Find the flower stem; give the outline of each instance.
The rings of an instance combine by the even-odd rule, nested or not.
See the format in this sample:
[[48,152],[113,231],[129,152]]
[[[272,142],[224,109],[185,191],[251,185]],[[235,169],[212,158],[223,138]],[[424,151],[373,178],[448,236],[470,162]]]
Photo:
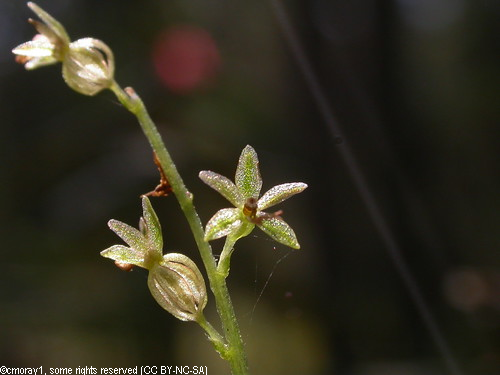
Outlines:
[[[165,175],[174,193],[189,224],[197,245],[208,276],[210,286],[215,298],[218,313],[221,320],[227,343],[227,349],[224,357],[229,363],[233,375],[248,375],[247,361],[243,343],[237,321],[224,277],[218,274],[215,261],[210,244],[204,240],[204,230],[200,219],[194,207],[192,194],[188,191],[176,167],[171,158],[155,125],[151,119],[142,101],[132,88],[123,89],[114,81],[110,88],[125,107],[137,117],[143,131],[158,159]],[[212,330],[216,331],[211,325]]]
[[223,359],[227,359],[227,347],[224,342],[224,339],[219,333],[205,318],[203,314],[198,318],[197,322],[206,332],[210,341],[212,342],[216,350],[221,356]]
[[230,259],[234,249],[234,245],[236,241],[233,236],[228,235],[227,237],[217,265],[217,272],[226,279],[229,273],[230,263]]

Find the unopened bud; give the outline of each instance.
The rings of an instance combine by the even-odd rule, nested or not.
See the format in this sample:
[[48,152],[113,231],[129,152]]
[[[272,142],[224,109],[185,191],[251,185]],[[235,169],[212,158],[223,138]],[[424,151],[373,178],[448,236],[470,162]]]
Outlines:
[[207,296],[205,283],[203,277],[195,263],[185,255],[176,253],[171,253],[163,256],[162,261],[151,269],[148,278],[148,285],[151,292],[156,301],[166,310],[179,319],[185,321],[196,321],[202,316],[202,312],[207,302]]

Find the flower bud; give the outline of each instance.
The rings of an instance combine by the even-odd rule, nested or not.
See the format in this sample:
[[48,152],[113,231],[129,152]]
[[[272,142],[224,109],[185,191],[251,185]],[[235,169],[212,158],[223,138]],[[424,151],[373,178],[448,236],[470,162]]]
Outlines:
[[185,321],[196,321],[202,316],[202,312],[207,302],[207,296],[205,282],[198,268],[194,262],[185,255],[176,253],[170,253],[163,256],[162,261],[150,270],[148,278],[148,286],[155,300],[166,310],[179,319]]

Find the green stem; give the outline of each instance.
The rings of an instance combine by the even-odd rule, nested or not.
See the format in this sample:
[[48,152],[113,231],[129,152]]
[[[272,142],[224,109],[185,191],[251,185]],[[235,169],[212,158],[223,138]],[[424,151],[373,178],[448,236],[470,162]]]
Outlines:
[[215,298],[217,308],[228,345],[225,357],[228,361],[233,375],[248,375],[247,361],[243,343],[237,321],[224,277],[217,273],[216,265],[210,244],[204,240],[204,230],[200,219],[194,207],[192,194],[188,191],[170,156],[156,127],[149,115],[142,101],[132,88],[123,89],[114,81],[110,88],[116,95],[121,103],[136,116],[153,150],[156,154],[165,175],[168,180],[189,224],[196,242],[208,276],[210,286]]
[[234,246],[237,241],[241,238],[246,236],[251,233],[256,224],[248,222],[245,218],[242,226],[234,233],[229,234],[226,238],[226,240],[217,265],[217,273],[225,278],[228,276],[230,268],[230,262],[231,256],[234,250]]
[[205,331],[207,333],[208,337],[213,344],[216,350],[220,354],[222,358],[227,359],[227,353],[228,349],[224,342],[224,339],[219,333],[205,318],[203,314],[198,318],[197,322]]
[[234,245],[236,241],[230,234],[227,237],[217,265],[217,272],[226,279],[229,273],[230,263],[230,259],[234,249]]

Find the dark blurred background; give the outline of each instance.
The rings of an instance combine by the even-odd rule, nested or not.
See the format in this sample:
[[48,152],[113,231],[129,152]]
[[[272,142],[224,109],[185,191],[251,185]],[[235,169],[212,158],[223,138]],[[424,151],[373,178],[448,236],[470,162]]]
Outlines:
[[[284,218],[295,230],[303,249],[296,252],[274,242],[258,230],[238,243],[228,283],[247,346],[252,374],[428,375],[449,373],[370,217],[338,152],[341,147],[351,147],[397,241],[399,247],[464,375],[500,373],[500,262],[499,95],[499,2],[483,0],[350,0],[282,1],[344,133],[343,142],[333,139],[286,44],[270,1],[156,0],[41,0],[37,3],[64,24],[72,39],[90,36],[104,40],[115,52],[117,81],[123,86],[133,86],[143,98],[194,198],[203,222],[229,203],[197,178],[199,170],[210,169],[232,178],[241,149],[250,143],[259,154],[264,191],[278,183],[302,181],[310,185],[306,191],[283,204]],[[0,365],[54,367],[164,365],[207,365],[210,374],[229,373],[196,324],[177,321],[157,305],[148,292],[145,271],[122,272],[98,252],[120,241],[105,225],[111,217],[135,225],[141,213],[139,195],[153,189],[159,179],[150,149],[135,120],[108,91],[91,98],[74,93],[63,82],[60,65],[28,72],[14,61],[11,49],[35,35],[26,18],[35,17],[21,0],[0,0],[0,201],[1,205],[0,338]],[[163,227],[165,251],[179,251],[202,263],[174,197],[153,199]],[[218,327],[211,294],[206,315]],[[222,241],[214,241],[214,250],[220,252]]]

